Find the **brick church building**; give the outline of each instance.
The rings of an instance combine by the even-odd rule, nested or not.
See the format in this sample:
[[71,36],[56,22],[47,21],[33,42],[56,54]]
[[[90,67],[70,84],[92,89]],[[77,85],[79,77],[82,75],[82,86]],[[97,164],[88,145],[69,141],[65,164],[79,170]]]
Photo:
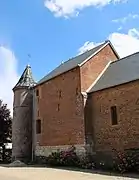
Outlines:
[[22,160],[26,158],[32,158],[35,156],[47,156],[54,151],[66,149],[72,145],[74,145],[78,154],[90,153],[95,154],[107,154],[111,153],[113,148],[120,150],[134,148],[139,148],[139,63],[139,52],[121,59],[120,58],[110,41],[106,41],[98,46],[63,63],[43,78],[36,84],[33,79],[30,66],[27,66],[18,82],[14,88],[14,96],[13,133],[12,137],[13,143],[13,153],[12,151],[13,160],[18,159]]

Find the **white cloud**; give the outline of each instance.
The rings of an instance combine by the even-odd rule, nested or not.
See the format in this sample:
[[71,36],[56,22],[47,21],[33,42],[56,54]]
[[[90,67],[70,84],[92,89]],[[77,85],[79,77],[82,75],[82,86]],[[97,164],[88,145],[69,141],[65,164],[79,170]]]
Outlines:
[[124,28],[121,26],[116,30],[120,31]]
[[139,31],[137,29],[133,28],[134,29],[130,29],[128,33],[129,35],[138,39],[139,37]]
[[139,51],[139,31],[135,29],[130,29],[127,34],[117,33],[112,33],[109,37],[110,40],[121,57],[123,57],[129,55],[138,51]]
[[[123,57],[128,55],[139,51],[139,31],[137,29],[133,28],[134,29],[130,29],[127,34],[115,32],[109,35],[108,39],[111,41],[119,55],[121,56],[119,57]],[[91,42],[87,42],[80,48],[79,49],[79,53],[81,53],[92,48],[97,45],[99,44],[97,43]]]
[[81,54],[88,50],[93,48],[98,45],[102,43],[97,43],[86,41],[88,42],[85,42],[83,46],[79,48],[78,52],[80,53],[78,54]]
[[85,8],[90,6],[101,7],[105,6],[111,3],[115,3],[126,2],[129,0],[45,0],[44,4],[46,8],[47,8],[52,12],[58,17],[63,16],[67,18],[67,17],[72,16],[77,16],[79,13],[79,11]]
[[4,103],[6,103],[7,104],[9,109],[11,110],[11,114],[12,114],[13,100],[13,94],[12,89],[17,82],[17,81],[19,77],[17,73],[17,60],[13,52],[9,49],[3,46],[0,46],[0,99],[2,99]]
[[130,14],[132,13],[129,14],[126,16],[125,17],[112,20],[112,22],[117,23],[122,23],[123,24],[130,20],[134,19],[138,19],[139,18],[139,14]]

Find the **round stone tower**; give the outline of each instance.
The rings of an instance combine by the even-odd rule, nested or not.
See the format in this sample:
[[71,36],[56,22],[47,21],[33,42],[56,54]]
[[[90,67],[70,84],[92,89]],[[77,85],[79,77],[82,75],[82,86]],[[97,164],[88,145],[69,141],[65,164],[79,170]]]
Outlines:
[[28,64],[25,69],[21,77],[16,85],[13,89],[14,94],[13,113],[12,132],[12,159],[13,161],[18,160],[25,162],[27,162],[31,161],[32,153],[32,133],[33,109],[33,88],[35,84],[35,80],[34,82],[32,75],[31,68]]

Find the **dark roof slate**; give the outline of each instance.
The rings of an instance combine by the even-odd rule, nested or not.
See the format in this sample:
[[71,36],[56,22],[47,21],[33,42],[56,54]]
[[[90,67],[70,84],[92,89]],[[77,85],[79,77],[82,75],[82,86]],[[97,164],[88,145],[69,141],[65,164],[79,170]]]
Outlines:
[[18,82],[13,89],[13,90],[17,88],[26,87],[32,87],[36,84],[33,78],[31,68],[28,64],[25,69]]
[[92,56],[98,51],[105,45],[108,43],[109,43],[109,41],[105,41],[105,42],[99,45],[92,49],[85,52],[84,53],[77,56],[63,63],[62,64],[52,71],[38,82],[37,84],[41,84],[59,75],[72,69],[78,66],[82,63],[87,59]]
[[112,87],[126,83],[139,79],[139,52],[133,54],[116,61],[111,63],[107,69],[101,77],[97,82],[91,89],[89,92],[89,93],[101,90]]

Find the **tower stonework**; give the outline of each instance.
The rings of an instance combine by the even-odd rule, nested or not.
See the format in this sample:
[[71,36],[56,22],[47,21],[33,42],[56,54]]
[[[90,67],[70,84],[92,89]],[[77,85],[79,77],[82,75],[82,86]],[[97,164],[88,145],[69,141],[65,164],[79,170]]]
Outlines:
[[25,162],[31,161],[32,157],[32,138],[33,140],[32,134],[33,134],[32,130],[33,124],[32,125],[33,119],[33,88],[35,84],[35,82],[32,77],[31,67],[28,65],[25,69],[21,77],[16,85],[13,89],[14,94],[13,113],[12,132],[12,159],[13,161],[18,160]]

